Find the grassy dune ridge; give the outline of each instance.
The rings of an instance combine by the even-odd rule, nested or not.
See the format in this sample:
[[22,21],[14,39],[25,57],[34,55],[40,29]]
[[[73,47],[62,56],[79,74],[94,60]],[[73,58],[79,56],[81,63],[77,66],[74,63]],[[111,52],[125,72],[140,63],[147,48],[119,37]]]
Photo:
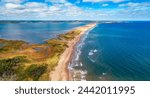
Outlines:
[[47,40],[44,44],[30,44],[24,41],[20,40],[12,40],[0,39],[0,80],[29,80],[33,81],[42,80],[49,80],[49,74],[54,68],[57,64],[59,60],[60,56],[65,50],[68,46],[67,43],[81,33],[81,31],[77,29],[75,29],[64,34],[60,34],[57,38]]

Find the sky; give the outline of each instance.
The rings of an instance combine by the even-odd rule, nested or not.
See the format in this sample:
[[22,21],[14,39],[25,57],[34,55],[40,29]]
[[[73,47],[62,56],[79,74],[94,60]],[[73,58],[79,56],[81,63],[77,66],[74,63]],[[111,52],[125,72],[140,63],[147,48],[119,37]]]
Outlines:
[[150,20],[150,0],[0,0],[0,20]]

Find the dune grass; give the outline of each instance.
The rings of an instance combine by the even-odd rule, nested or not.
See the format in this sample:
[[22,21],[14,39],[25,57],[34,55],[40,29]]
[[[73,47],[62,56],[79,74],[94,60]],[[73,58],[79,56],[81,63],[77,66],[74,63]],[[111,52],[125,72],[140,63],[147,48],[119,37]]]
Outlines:
[[[67,43],[81,33],[81,31],[79,30],[74,30],[67,33],[58,35],[58,37],[53,39],[48,40],[43,44],[29,44],[26,42],[19,40],[10,40],[0,39],[0,55],[4,55],[2,56],[0,56],[0,80],[29,80],[33,81],[42,80],[49,80],[49,73],[54,69],[58,62],[61,54],[63,53],[68,46]],[[41,59],[38,58],[40,55],[44,57],[45,58]],[[48,56],[45,55],[49,54],[48,55]]]
[[71,31],[65,34],[60,34],[58,37],[59,39],[70,40],[74,39],[76,35],[78,35],[82,32],[79,30],[75,30]]
[[20,49],[22,49],[29,43],[19,40],[10,40],[0,39],[0,44],[3,44],[3,47],[0,47],[0,52],[6,53],[5,52],[7,53],[10,52],[13,52]]

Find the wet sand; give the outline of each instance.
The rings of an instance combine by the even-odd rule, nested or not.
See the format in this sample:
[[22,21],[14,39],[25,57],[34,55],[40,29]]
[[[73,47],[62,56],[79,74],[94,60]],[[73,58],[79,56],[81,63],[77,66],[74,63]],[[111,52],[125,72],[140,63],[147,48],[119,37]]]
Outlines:
[[96,24],[94,23],[92,24],[90,24],[76,28],[75,30],[80,30],[81,32],[80,34],[76,36],[73,40],[67,42],[68,46],[68,48],[66,48],[66,50],[61,54],[60,59],[57,66],[55,67],[54,72],[53,70],[50,74],[50,80],[53,81],[70,81],[68,80],[72,81],[73,80],[72,75],[69,74],[68,65],[72,57],[72,55],[74,51],[76,45],[80,40],[81,36],[87,32],[87,31],[96,26]]

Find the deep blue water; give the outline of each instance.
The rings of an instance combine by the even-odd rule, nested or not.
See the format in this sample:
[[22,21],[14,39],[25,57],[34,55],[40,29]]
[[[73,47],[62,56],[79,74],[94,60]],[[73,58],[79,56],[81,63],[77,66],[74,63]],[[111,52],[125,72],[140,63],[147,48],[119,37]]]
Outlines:
[[150,80],[150,22],[121,22],[119,23],[100,23],[90,32],[89,33],[86,39],[85,39],[83,47],[81,49],[80,62],[84,63],[83,64],[84,69],[87,70],[87,80],[139,80]]
[[68,31],[69,30],[79,26],[85,25],[87,23],[83,22],[46,22],[42,21],[44,22],[36,21],[22,21],[16,22],[12,21],[14,22],[0,22],[0,38],[10,39],[14,40],[18,39],[16,40],[22,40],[32,43],[42,43],[46,40],[48,39],[57,37],[57,35]]

